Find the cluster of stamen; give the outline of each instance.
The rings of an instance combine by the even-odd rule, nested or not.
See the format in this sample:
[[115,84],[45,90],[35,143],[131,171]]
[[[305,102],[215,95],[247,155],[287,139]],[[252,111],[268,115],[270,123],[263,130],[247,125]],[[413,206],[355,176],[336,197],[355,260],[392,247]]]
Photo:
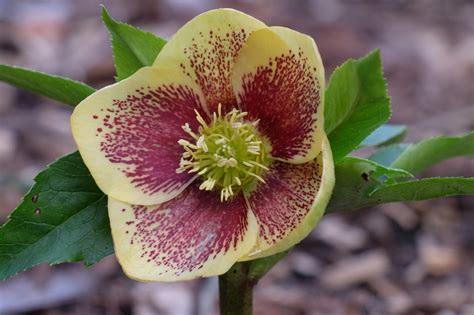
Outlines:
[[188,123],[182,126],[183,130],[193,138],[193,142],[183,139],[178,141],[184,150],[177,173],[187,172],[199,174],[203,180],[199,188],[208,191],[219,189],[221,201],[227,200],[240,191],[251,187],[258,181],[263,182],[262,173],[266,170],[270,160],[267,154],[269,150],[268,145],[259,135],[256,128],[258,121],[246,122],[247,113],[234,109],[223,116],[220,103],[217,112],[213,114],[211,123],[207,123],[197,110],[196,118],[200,125],[197,133],[192,130]]

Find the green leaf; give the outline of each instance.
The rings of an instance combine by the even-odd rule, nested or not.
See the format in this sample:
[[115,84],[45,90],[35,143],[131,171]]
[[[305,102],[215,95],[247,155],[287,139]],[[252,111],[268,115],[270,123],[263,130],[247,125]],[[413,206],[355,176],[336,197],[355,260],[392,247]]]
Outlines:
[[282,259],[287,256],[287,255],[291,249],[286,251],[278,253],[274,255],[262,258],[257,259],[250,262],[249,273],[249,279],[256,282],[261,278],[269,271]]
[[383,185],[393,184],[411,177],[411,174],[399,169],[388,168],[369,160],[353,157],[345,157],[335,166],[336,184],[330,202],[326,211],[327,213],[332,212],[356,209],[364,206],[368,195]]
[[474,195],[474,178],[454,177],[435,178],[425,178],[413,181],[394,184],[379,188],[370,194],[370,198],[371,204],[376,204],[403,201],[415,201],[445,197],[459,195]]
[[74,106],[81,102],[84,99],[95,91],[95,89],[83,83],[57,76],[18,67],[0,64],[0,80],[20,88],[45,96],[62,103]]
[[348,156],[343,159],[344,162],[353,165],[358,169],[363,171],[374,178],[378,178],[385,175],[384,182],[390,181],[391,184],[392,182],[391,180],[398,178],[409,178],[414,176],[405,170],[394,168],[385,167],[376,163],[376,162],[362,158],[352,156]]
[[360,144],[359,148],[365,147],[385,145],[395,142],[401,141],[406,133],[407,127],[403,125],[384,124],[371,133],[368,137],[364,139],[362,143]]
[[360,88],[360,80],[356,70],[355,62],[353,59],[349,59],[341,65],[336,68],[331,75],[329,83],[325,93],[325,130],[327,134],[331,134],[337,127],[343,123],[346,118],[350,115],[357,102]]
[[105,25],[111,34],[112,40],[112,45],[117,76],[115,80],[119,81],[128,77],[144,66],[151,66],[158,54],[167,42],[163,39],[158,37],[153,34],[134,27],[130,25],[112,19],[103,5],[102,10],[102,18]]
[[450,158],[460,156],[474,156],[474,132],[473,132],[460,136],[440,136],[424,140],[419,143],[408,146],[391,165],[393,167],[404,169],[412,173],[418,173],[428,168],[437,163]]
[[394,144],[382,147],[369,157],[369,159],[383,166],[390,167],[393,162],[405,151],[410,144],[401,143],[399,144]]
[[36,183],[21,203],[11,215],[9,221],[0,228],[0,279],[6,279],[16,274],[41,263],[58,264],[56,263],[84,261],[87,266],[114,252],[107,213],[107,198],[96,185],[88,170],[82,161],[80,154],[76,152],[57,160],[35,178]]
[[[394,176],[393,169],[389,169],[382,166],[369,163],[362,159],[345,158],[335,167],[336,179],[337,185],[336,185],[331,199],[326,211],[326,213],[330,213],[344,211],[351,211],[366,207],[389,202],[414,201],[445,197],[456,195],[474,195],[474,178],[464,178],[460,177],[446,178],[428,178],[410,181],[406,181],[401,172],[399,176]],[[386,176],[391,180],[380,181],[380,178]],[[371,176],[370,171],[375,171],[375,176]],[[380,176],[380,174],[388,173],[385,175]]]
[[391,114],[390,109],[390,100],[386,93],[386,83],[382,73],[382,66],[379,49],[358,60],[350,59],[334,71],[325,94],[325,129],[329,137],[335,162],[339,160],[358,147],[360,143],[376,129],[388,120]]

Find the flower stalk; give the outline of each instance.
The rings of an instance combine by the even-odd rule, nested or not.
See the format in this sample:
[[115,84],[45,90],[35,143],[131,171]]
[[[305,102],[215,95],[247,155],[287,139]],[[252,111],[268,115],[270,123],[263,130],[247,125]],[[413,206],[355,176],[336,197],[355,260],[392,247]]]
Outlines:
[[252,313],[253,286],[257,283],[251,279],[249,275],[250,267],[250,262],[238,262],[233,265],[229,271],[219,276],[220,315],[251,315]]

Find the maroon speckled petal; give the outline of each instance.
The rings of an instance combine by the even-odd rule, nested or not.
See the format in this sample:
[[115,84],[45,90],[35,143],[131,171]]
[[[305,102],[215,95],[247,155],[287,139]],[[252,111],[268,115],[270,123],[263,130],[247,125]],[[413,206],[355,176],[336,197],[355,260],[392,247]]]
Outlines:
[[252,31],[265,27],[263,23],[250,16],[238,11],[230,9],[218,9],[203,13],[190,21],[179,30],[169,41],[157,57],[153,66],[158,67],[162,66],[177,67],[196,82],[201,88],[210,113],[215,112],[220,102],[224,113],[237,106],[231,83],[230,76],[233,65],[233,60]]
[[311,162],[300,164],[295,164],[280,162],[273,163],[265,178],[266,184],[260,183],[256,190],[248,196],[249,205],[256,217],[259,225],[259,237],[257,246],[249,256],[256,255],[278,245],[279,251],[289,248],[306,236],[322,215],[331,193],[334,183],[332,160],[324,170],[321,154],[317,159]]
[[134,167],[124,171],[136,187],[140,187],[144,192],[152,194],[161,191],[165,192],[177,184],[189,180],[189,174],[184,173],[178,174],[175,171],[179,166],[182,149],[176,142],[180,139],[193,140],[181,130],[181,126],[188,121],[196,131],[197,126],[193,109],[200,107],[197,99],[193,92],[181,86],[163,86],[149,91],[142,90],[122,100],[115,100],[110,114],[106,114],[103,123],[104,129],[101,150],[112,163],[127,164],[133,165]]
[[322,66],[313,41],[308,37],[313,46],[305,42],[288,43],[272,29],[263,29],[252,33],[237,56],[234,67],[233,78],[234,88],[241,110],[249,112],[249,119],[259,120],[259,130],[270,140],[272,147],[271,155],[278,159],[294,163],[303,163],[313,159],[320,153],[323,134],[323,123],[322,96],[324,89]]
[[180,139],[193,140],[181,127],[187,122],[196,131],[198,126],[195,116],[194,109],[204,112],[201,98],[192,83],[176,75],[180,71],[149,68],[142,68],[129,79],[96,92],[77,107],[73,115],[72,122],[73,133],[82,156],[99,186],[105,193],[125,202],[140,204],[156,204],[168,200],[181,192],[193,179],[189,173],[176,173],[184,149],[176,142]]
[[228,270],[241,256],[245,255],[254,244],[256,239],[257,228],[254,216],[246,208],[244,199],[242,195],[236,197],[230,201],[222,203],[217,193],[199,190],[197,184],[193,184],[172,200],[157,206],[139,206],[130,205],[113,200],[109,200],[109,211],[115,247],[117,256],[124,270],[130,277],[142,280],[163,281],[169,281],[189,279],[201,276],[218,275]]

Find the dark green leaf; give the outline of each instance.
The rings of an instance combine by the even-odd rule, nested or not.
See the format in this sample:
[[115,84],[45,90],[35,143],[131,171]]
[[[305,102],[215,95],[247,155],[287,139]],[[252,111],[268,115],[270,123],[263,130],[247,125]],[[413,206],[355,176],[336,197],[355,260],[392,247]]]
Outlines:
[[112,38],[112,45],[117,76],[115,80],[119,81],[128,77],[144,66],[148,66],[152,65],[156,57],[166,43],[164,39],[158,37],[153,34],[134,27],[130,25],[112,19],[108,13],[105,7],[102,7],[102,17],[103,21],[110,33]]
[[360,80],[355,67],[355,62],[353,59],[349,59],[341,65],[336,68],[331,75],[329,83],[325,93],[325,130],[327,134],[331,134],[337,127],[343,123],[346,118],[350,115],[357,101],[360,88]]
[[365,147],[385,145],[402,140],[407,130],[406,126],[402,125],[384,124],[371,133],[359,146],[360,148]]
[[87,265],[93,264],[113,252],[113,247],[107,213],[107,198],[98,188],[78,153],[76,152],[61,158],[37,175],[35,184],[22,202],[10,216],[9,221],[0,228],[0,279],[5,279],[34,266],[43,263],[55,264],[65,262],[72,262],[83,261]]
[[58,76],[52,75],[23,68],[0,64],[0,80],[20,88],[45,96],[62,103],[74,106],[81,102],[85,98],[94,92],[94,88],[82,83]]
[[410,178],[414,176],[405,170],[394,168],[385,167],[380,165],[373,161],[361,158],[350,156],[343,158],[343,162],[350,164],[366,173],[370,176],[374,178],[378,178],[381,176],[385,176],[383,180],[385,184],[387,181],[394,182],[390,180],[398,178]]
[[365,57],[357,60],[349,60],[335,70],[331,77],[325,96],[325,130],[329,136],[334,158],[336,162],[358,147],[360,143],[376,129],[390,118],[390,100],[386,93],[386,83],[382,73],[382,65],[380,57],[380,52],[376,50]]
[[387,168],[372,161],[354,157],[345,157],[335,166],[336,184],[330,202],[326,211],[331,212],[350,210],[359,208],[365,205],[368,195],[383,185],[393,184],[401,180],[405,180],[412,176],[405,171],[397,169]]
[[[380,165],[376,167],[372,164],[366,163],[362,160],[350,158],[345,158],[335,167],[336,179],[336,185],[330,202],[326,211],[326,213],[345,211],[351,211],[370,206],[383,203],[403,201],[414,201],[445,197],[455,195],[470,195],[474,194],[474,178],[427,178],[418,180],[406,181],[406,177],[389,175],[393,170],[387,171]],[[389,180],[381,181],[380,178],[384,178],[383,172]]]
[[418,173],[428,168],[437,163],[450,158],[460,156],[474,156],[474,131],[465,135],[459,136],[440,136],[424,140],[419,143],[408,146],[391,165],[393,167],[404,169],[412,173]]
[[444,178],[427,178],[385,186],[378,189],[371,193],[370,198],[371,204],[376,204],[403,201],[415,201],[445,197],[457,195],[474,195],[474,178],[454,177],[446,177]]
[[275,265],[288,254],[289,250],[281,252],[274,255],[254,260],[250,262],[249,273],[249,278],[253,281],[257,281],[265,275]]
[[381,165],[388,167],[390,167],[393,162],[400,156],[400,154],[404,152],[410,144],[401,143],[399,144],[394,144],[382,147],[369,157],[369,160],[371,160]]

